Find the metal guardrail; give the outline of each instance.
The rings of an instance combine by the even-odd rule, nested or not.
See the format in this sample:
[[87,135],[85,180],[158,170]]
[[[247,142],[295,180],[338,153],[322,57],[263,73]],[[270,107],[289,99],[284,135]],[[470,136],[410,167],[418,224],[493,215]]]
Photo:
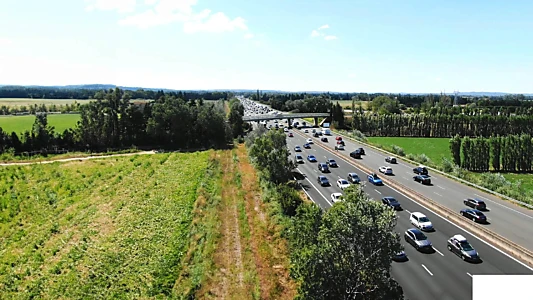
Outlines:
[[[481,236],[490,241],[492,245],[531,266],[533,266],[533,252],[526,248],[517,244],[494,232],[478,224],[467,222],[465,218],[456,212],[421,194],[410,188],[386,178],[381,177],[382,181],[388,185],[407,194],[411,198],[419,200],[425,205],[429,206],[432,210],[441,212],[442,213],[437,213],[453,223],[458,224],[469,229],[471,231],[476,233],[476,235]],[[344,159],[349,163],[353,165],[357,165],[358,168],[369,174],[375,172],[355,161]],[[333,151],[321,144],[315,144],[332,153]],[[303,134],[299,132],[297,133],[303,135]]]
[[[523,206],[533,209],[533,205],[526,203],[510,197],[497,192],[463,179],[442,171],[428,166],[426,168],[441,175],[445,176],[473,187],[486,192],[502,198]],[[392,156],[398,156],[398,155],[380,148],[374,146],[370,144],[357,140],[351,137],[339,132],[338,130],[332,130],[336,133],[351,140],[362,144],[368,147],[386,154]],[[415,165],[420,164],[420,163],[409,159],[405,157],[402,157],[402,160],[407,161]]]

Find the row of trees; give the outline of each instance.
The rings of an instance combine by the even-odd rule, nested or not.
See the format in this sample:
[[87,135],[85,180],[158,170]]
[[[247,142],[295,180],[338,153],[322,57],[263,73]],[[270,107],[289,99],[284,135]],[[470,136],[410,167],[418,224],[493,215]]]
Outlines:
[[34,114],[38,112],[59,112],[63,113],[74,112],[79,112],[81,104],[76,102],[75,103],[69,104],[70,103],[56,105],[56,104],[47,105],[43,104],[38,105],[38,104],[29,105],[13,106],[6,106],[4,105],[0,107],[0,115],[6,115],[23,114],[25,113],[30,114]]
[[70,150],[88,150],[99,151],[111,148],[146,147],[157,147],[174,149],[183,148],[223,147],[232,140],[232,132],[223,109],[223,101],[212,103],[191,100],[187,101],[172,95],[164,95],[154,102],[138,105],[130,103],[129,98],[121,89],[116,88],[105,92],[104,100],[98,100],[82,106],[80,110],[81,117],[77,126],[62,133],[55,133],[53,127],[48,126],[45,114],[37,115],[34,127],[31,131],[27,131],[20,137],[15,133],[7,133],[0,129],[0,150],[4,152],[11,148],[16,152],[44,151],[59,148],[64,148]]
[[490,170],[509,172],[531,172],[533,169],[533,141],[531,135],[527,134],[521,134],[522,135],[490,136],[489,138],[481,137],[472,138],[468,137],[461,138],[458,134],[450,139],[450,149],[454,163],[467,170],[479,172],[486,172]]
[[353,114],[351,125],[353,129],[357,129],[369,136],[395,136],[399,137],[403,136],[414,137],[449,137],[457,134],[461,136],[481,136],[500,135],[502,136],[516,134],[533,134],[533,115],[507,116],[476,115],[472,116],[466,115],[455,115],[441,114],[437,115],[419,114],[388,115],[366,114]]
[[[78,86],[54,87],[38,87],[16,86],[0,86],[0,98],[22,98],[45,99],[102,99],[109,89],[114,89],[114,86],[106,85],[80,85]],[[156,100],[166,94],[186,100],[197,100],[201,99],[208,100],[216,100],[223,99],[228,100],[235,95],[230,92],[208,91],[182,91],[160,90],[147,90],[140,88],[128,88],[126,93],[129,93],[131,99],[151,99]]]
[[274,186],[276,193],[271,193],[281,205],[283,211],[291,220],[287,234],[289,241],[291,265],[291,274],[299,283],[299,298],[307,299],[403,299],[403,291],[396,281],[391,278],[391,258],[402,249],[399,236],[394,230],[397,218],[394,212],[375,201],[370,201],[362,190],[354,187],[345,190],[344,201],[335,204],[332,208],[325,212],[313,203],[303,202],[291,185],[293,164],[289,159],[290,154],[287,148],[286,135],[278,131],[267,131],[261,128],[249,134],[247,141],[250,157],[259,170],[262,178]]

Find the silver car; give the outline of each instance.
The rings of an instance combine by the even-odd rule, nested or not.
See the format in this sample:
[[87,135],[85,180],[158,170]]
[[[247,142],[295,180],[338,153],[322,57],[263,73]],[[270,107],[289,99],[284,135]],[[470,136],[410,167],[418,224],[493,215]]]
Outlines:
[[405,231],[404,236],[405,241],[412,245],[416,250],[426,252],[433,252],[434,250],[432,246],[432,244],[424,234],[423,232],[416,228],[412,228]]
[[477,252],[470,244],[464,236],[458,234],[451,237],[447,242],[447,246],[448,250],[454,253],[466,261],[480,261],[481,259]]

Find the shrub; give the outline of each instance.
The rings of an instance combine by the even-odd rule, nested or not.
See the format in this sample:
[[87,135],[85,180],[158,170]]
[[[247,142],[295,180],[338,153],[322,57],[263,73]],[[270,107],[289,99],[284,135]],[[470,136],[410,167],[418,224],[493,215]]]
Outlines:
[[404,152],[403,148],[400,147],[396,145],[393,145],[392,148],[392,152],[397,155],[402,156],[402,157],[405,156],[405,152]]
[[452,173],[454,170],[454,164],[450,160],[445,157],[442,157],[442,171],[446,172],[447,173]]

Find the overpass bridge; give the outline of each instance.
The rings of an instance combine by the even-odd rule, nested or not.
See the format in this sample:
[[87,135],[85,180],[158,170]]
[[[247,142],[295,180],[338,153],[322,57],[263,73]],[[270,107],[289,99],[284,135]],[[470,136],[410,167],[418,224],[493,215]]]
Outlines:
[[330,117],[330,113],[283,113],[279,114],[267,114],[248,116],[243,116],[243,121],[250,122],[256,122],[272,120],[281,119],[287,119],[289,124],[291,124],[291,120],[300,118],[313,118],[315,122],[314,121],[316,127],[318,124],[318,118],[321,117],[326,118]]

